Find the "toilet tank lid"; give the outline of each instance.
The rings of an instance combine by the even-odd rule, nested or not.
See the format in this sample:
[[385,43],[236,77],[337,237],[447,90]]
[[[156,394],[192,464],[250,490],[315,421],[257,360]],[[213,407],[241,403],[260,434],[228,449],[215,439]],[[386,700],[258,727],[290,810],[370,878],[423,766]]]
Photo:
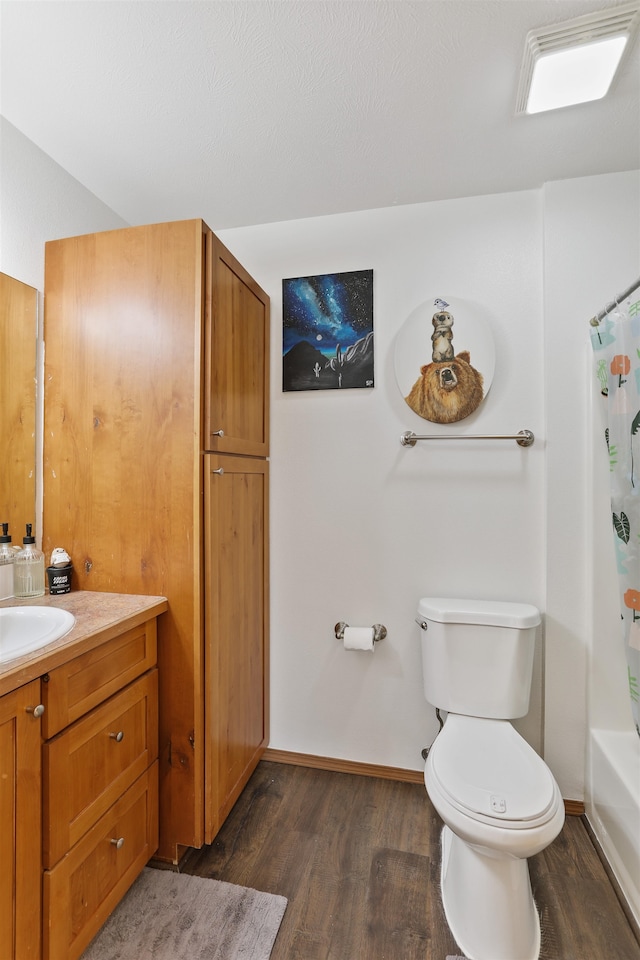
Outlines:
[[424,597],[419,601],[418,613],[426,619],[444,623],[457,623],[501,626],[522,629],[537,626],[541,621],[540,611],[534,605],[523,603],[485,600]]

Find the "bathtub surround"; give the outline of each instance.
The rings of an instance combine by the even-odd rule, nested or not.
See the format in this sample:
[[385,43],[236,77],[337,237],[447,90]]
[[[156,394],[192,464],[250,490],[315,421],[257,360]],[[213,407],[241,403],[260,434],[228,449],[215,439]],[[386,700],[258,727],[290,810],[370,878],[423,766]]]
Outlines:
[[158,960],[268,960],[287,904],[286,898],[219,881],[184,875],[170,871],[146,868],[95,938],[82,955],[81,960],[135,960],[148,956]]

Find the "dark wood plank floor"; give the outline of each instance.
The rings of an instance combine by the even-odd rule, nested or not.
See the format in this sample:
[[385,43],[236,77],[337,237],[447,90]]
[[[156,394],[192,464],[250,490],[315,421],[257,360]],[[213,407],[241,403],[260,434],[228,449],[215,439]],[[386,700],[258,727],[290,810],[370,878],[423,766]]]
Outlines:
[[[212,846],[188,853],[179,867],[183,872],[227,881],[286,896],[289,902],[270,960],[440,960],[460,952],[448,929],[439,896],[439,841],[441,825],[423,786],[262,761]],[[571,816],[554,844],[530,861],[532,884],[542,920],[543,943],[539,960],[640,960],[640,947],[581,819]]]

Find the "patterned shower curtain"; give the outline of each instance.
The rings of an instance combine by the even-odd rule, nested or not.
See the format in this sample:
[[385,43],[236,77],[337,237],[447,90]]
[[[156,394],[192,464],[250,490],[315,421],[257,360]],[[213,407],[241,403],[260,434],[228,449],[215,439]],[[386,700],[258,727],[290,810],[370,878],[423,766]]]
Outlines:
[[627,662],[629,692],[634,722],[640,737],[640,459],[640,299],[616,307],[615,311],[607,315],[593,331],[591,337],[600,389],[606,397],[607,423],[605,434],[610,467],[612,524],[618,575],[622,633]]

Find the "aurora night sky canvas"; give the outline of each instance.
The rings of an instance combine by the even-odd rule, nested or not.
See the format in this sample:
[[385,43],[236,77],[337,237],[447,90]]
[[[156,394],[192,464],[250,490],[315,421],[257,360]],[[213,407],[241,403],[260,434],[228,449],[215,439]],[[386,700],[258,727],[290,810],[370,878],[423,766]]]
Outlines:
[[319,390],[349,388],[369,388],[374,386],[373,309],[373,269],[340,273],[283,279],[283,391]]

